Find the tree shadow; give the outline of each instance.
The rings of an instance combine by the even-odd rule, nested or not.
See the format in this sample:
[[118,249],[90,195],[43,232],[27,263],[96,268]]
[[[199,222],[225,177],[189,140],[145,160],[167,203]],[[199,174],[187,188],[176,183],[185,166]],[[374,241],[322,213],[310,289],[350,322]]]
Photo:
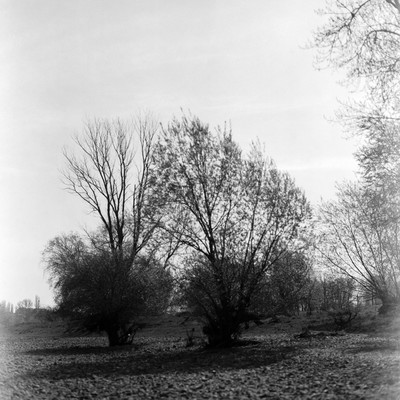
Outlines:
[[94,354],[112,354],[122,352],[131,351],[135,350],[138,346],[116,346],[112,347],[98,346],[68,346],[64,347],[40,349],[29,350],[24,353],[27,355],[44,356],[74,356]]
[[28,378],[39,378],[55,380],[74,378],[107,377],[131,375],[155,374],[194,373],[205,371],[212,372],[216,371],[235,370],[249,368],[256,368],[269,365],[290,357],[297,349],[293,346],[282,346],[273,348],[265,342],[256,342],[252,341],[243,345],[228,348],[212,349],[197,346],[189,348],[184,347],[183,342],[179,345],[159,346],[150,345],[138,348],[129,348],[81,347],[45,349],[30,351],[25,354],[29,356],[40,356],[44,358],[43,366],[27,372],[24,376]]

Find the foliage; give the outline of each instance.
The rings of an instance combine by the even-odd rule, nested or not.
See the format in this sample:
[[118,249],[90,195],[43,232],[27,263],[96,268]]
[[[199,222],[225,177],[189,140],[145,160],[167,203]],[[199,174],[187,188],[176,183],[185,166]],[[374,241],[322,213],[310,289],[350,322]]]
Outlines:
[[350,304],[345,308],[341,308],[334,311],[329,312],[330,317],[332,318],[335,325],[338,330],[340,330],[344,329],[349,326],[350,326],[351,322],[358,316],[359,311],[359,307],[356,306],[352,304]]
[[288,175],[278,171],[273,162],[265,157],[257,144],[253,144],[249,156],[245,158],[226,127],[214,133],[198,119],[184,116],[181,121],[175,120],[164,130],[155,152],[155,167],[158,172],[158,189],[169,207],[163,222],[164,229],[192,251],[187,259],[183,276],[183,289],[189,302],[205,319],[205,332],[211,344],[228,344],[237,337],[241,323],[249,317],[249,310],[265,273],[285,252],[287,247],[296,240],[302,224],[309,214],[309,206],[304,196]]
[[389,218],[400,218],[399,212],[400,196],[399,190],[400,178],[399,108],[400,90],[400,4],[398,0],[334,0],[328,2],[322,13],[328,15],[328,21],[316,32],[314,44],[318,50],[318,60],[320,65],[328,65],[347,72],[348,82],[357,85],[359,102],[349,106],[342,116],[345,124],[349,123],[352,134],[357,133],[365,140],[356,154],[361,170],[362,181],[366,193],[370,198],[370,206],[379,210],[380,214]]
[[31,299],[24,299],[17,303],[17,308],[20,309],[29,309],[33,307],[33,303]]
[[60,312],[81,321],[84,327],[92,331],[97,330],[104,331],[108,334],[110,345],[123,344],[129,340],[128,334],[131,327],[133,318],[144,313],[153,313],[162,312],[166,309],[172,287],[172,277],[166,270],[148,260],[137,257],[133,266],[130,258],[115,260],[115,255],[109,251],[100,250],[92,245],[87,243],[77,235],[71,234],[57,237],[50,241],[44,253],[44,257],[56,294],[56,299]]
[[353,298],[356,290],[355,283],[353,279],[346,276],[335,276],[327,278],[325,277],[319,280],[319,284],[321,289],[321,298],[320,309],[324,311],[329,311],[338,310],[349,309],[353,303]]
[[380,121],[382,122],[376,123],[367,130],[365,134],[366,140],[365,144],[361,147],[356,155],[361,168],[362,178],[363,201],[370,210],[374,210],[373,221],[374,226],[379,225],[381,230],[385,233],[386,250],[391,252],[391,257],[395,257],[398,250],[398,233],[400,222],[400,134],[400,127],[397,121]]
[[400,301],[400,272],[398,224],[396,220],[387,219],[386,223],[382,223],[382,218],[378,209],[370,207],[369,198],[365,196],[363,190],[355,185],[349,184],[342,187],[338,195],[338,201],[322,204],[320,217],[324,228],[317,246],[323,260],[357,282],[366,291],[379,298],[385,307]]
[[287,251],[277,262],[272,265],[267,272],[265,278],[265,285],[261,291],[257,307],[263,308],[269,311],[270,313],[288,315],[299,312],[302,299],[306,296],[306,291],[310,282],[311,265],[310,260],[306,257],[304,253],[298,252]]
[[317,62],[320,67],[331,66],[347,72],[347,83],[358,86],[364,94],[364,98],[361,102],[363,106],[357,107],[357,119],[362,129],[363,121],[367,123],[379,115],[389,117],[398,113],[398,102],[400,91],[399,75],[400,71],[400,3],[396,0],[328,0],[320,13],[326,17],[325,22],[318,30],[314,37],[314,45],[318,50]]
[[[78,235],[59,236],[50,242],[45,252],[47,267],[56,291],[57,301],[64,312],[78,315],[87,327],[106,331],[111,345],[127,343],[131,318],[138,313],[164,307],[171,285],[171,277],[166,270],[169,259],[176,246],[171,247],[164,258],[163,246],[157,246],[155,240],[161,217],[154,190],[154,178],[152,174],[153,145],[158,129],[157,124],[148,116],[131,122],[100,120],[89,121],[86,125],[83,134],[75,138],[78,154],[65,151],[66,167],[64,172],[65,186],[72,193],[80,197],[98,217],[101,225],[95,235],[90,235],[90,243],[85,243]],[[154,294],[156,287],[159,293]]]
[[357,281],[370,296],[380,298],[383,303],[382,311],[390,309],[392,304],[399,301],[399,264],[400,180],[399,104],[400,92],[400,3],[396,0],[334,0],[327,3],[323,13],[328,15],[327,23],[316,32],[314,44],[318,49],[318,64],[331,66],[347,72],[347,82],[358,88],[358,101],[346,106],[341,118],[353,133],[359,134],[363,142],[356,155],[360,168],[360,182],[356,185],[348,185],[340,188],[337,202],[326,204],[322,207],[322,218],[327,228],[326,241],[332,240],[331,249],[327,244],[324,254],[329,262]]
[[355,302],[356,287],[355,280],[345,275],[334,276],[324,277],[318,280],[317,286],[318,284],[321,294],[319,308],[322,311],[327,311],[337,329],[340,330],[350,326],[351,322],[358,316],[361,306],[357,299]]
[[240,265],[235,265],[225,262],[222,268],[220,266],[219,271],[223,276],[222,282],[215,278],[215,269],[209,261],[203,257],[199,257],[195,254],[191,260],[186,260],[184,271],[180,279],[181,288],[184,294],[183,298],[191,310],[191,314],[199,318],[203,321],[203,332],[208,338],[209,345],[229,345],[233,339],[237,339],[241,332],[242,324],[247,324],[251,321],[258,323],[259,319],[258,315],[251,312],[253,302],[249,302],[247,307],[242,306],[243,293],[246,289],[244,286],[249,284],[250,278],[245,279],[241,277],[245,271]]

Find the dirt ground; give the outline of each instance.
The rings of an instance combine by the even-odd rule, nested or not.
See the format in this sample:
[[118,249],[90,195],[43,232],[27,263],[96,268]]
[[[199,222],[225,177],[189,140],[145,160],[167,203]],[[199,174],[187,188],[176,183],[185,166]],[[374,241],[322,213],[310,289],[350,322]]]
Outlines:
[[[62,322],[17,324],[8,328],[2,327],[0,334],[0,399],[161,399],[356,399],[400,399],[400,341],[398,325],[373,317],[353,326],[350,332],[335,334],[321,318],[280,317],[279,323],[266,320],[261,327],[252,327],[243,334],[243,345],[227,349],[205,349],[199,325],[183,316],[146,319],[146,326],[138,333],[132,346],[108,348],[106,337],[81,335],[65,332],[66,328]],[[306,325],[311,327],[312,338],[295,337]],[[194,327],[194,345],[187,348],[187,335]]]

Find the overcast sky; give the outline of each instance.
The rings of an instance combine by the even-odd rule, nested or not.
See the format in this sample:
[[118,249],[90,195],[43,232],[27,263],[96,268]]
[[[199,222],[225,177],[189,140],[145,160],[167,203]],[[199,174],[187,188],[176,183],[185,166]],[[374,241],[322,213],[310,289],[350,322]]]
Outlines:
[[41,297],[42,304],[52,305],[52,298],[41,263],[41,253],[49,240],[63,232],[78,231],[93,221],[86,206],[63,189],[59,171],[63,166],[62,147],[71,145],[71,136],[81,131],[84,120],[95,117],[128,118],[143,110],[149,110],[165,123],[175,115],[179,117],[181,108],[188,110],[213,126],[231,121],[234,137],[246,149],[251,140],[259,138],[279,167],[291,173],[313,204],[334,197],[335,182],[353,178],[356,165],[353,158],[354,144],[344,138],[340,125],[328,122],[337,107],[337,98],[345,98],[345,92],[337,83],[339,77],[330,71],[316,71],[313,67],[314,51],[303,49],[320,20],[313,10],[322,5],[320,0],[310,0],[287,3],[279,0],[226,1],[184,0],[102,1],[0,0],[0,172],[1,194],[0,221],[0,298],[16,303],[24,298]]

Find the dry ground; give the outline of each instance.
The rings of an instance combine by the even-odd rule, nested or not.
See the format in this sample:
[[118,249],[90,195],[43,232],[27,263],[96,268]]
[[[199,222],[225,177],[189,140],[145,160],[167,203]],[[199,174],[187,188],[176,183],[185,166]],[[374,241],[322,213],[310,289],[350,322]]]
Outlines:
[[328,328],[317,318],[306,321],[300,318],[282,318],[280,323],[266,323],[260,327],[252,327],[244,334],[245,344],[229,349],[205,350],[199,334],[196,345],[186,348],[186,331],[195,327],[195,332],[199,332],[199,327],[194,323],[182,324],[184,317],[170,316],[165,318],[148,320],[148,325],[136,336],[134,346],[108,349],[106,337],[91,336],[67,336],[63,333],[66,327],[61,323],[40,324],[36,323],[20,324],[8,329],[3,328],[0,335],[0,399],[90,399],[94,398],[107,399],[127,398],[136,399],[207,399],[211,398],[238,399],[400,399],[400,342],[398,326],[376,317],[354,327],[353,332],[335,336],[326,335],[311,339],[293,338],[306,323],[317,329]]

